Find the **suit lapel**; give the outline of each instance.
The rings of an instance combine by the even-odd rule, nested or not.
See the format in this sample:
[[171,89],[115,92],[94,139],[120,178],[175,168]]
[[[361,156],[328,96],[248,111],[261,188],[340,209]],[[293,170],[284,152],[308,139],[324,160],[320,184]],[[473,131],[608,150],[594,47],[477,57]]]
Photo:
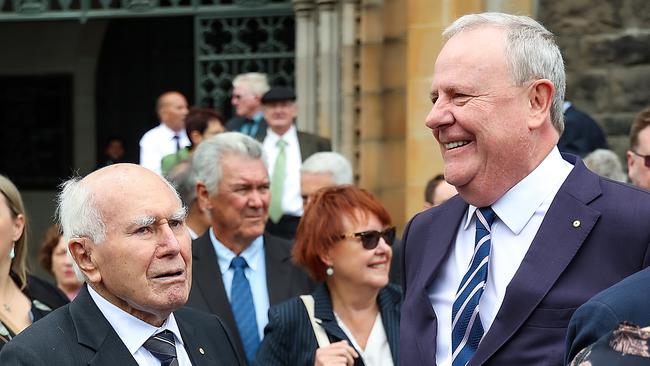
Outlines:
[[387,288],[380,290],[378,297],[378,303],[380,310],[382,321],[391,351],[393,358],[394,364],[399,364],[399,322],[400,314],[399,310],[400,306],[400,295],[398,291],[393,292]]
[[507,288],[503,302],[492,325],[482,341],[470,365],[481,365],[498,350],[523,324],[546,295],[574,257],[600,217],[600,213],[586,205],[601,194],[598,177],[588,171],[581,162],[570,162],[576,165],[558,192],[544,218],[543,222],[521,264]]
[[183,339],[184,347],[190,358],[192,365],[198,366],[203,365],[218,365],[222,364],[218,360],[213,358],[209,352],[205,352],[206,346],[198,341],[200,337],[196,335],[195,328],[181,317],[175,314],[175,318],[179,327],[180,332]]
[[312,294],[314,301],[314,315],[328,335],[333,336],[336,340],[334,341],[347,340],[349,341],[347,337],[336,321],[334,314],[330,296],[326,285],[323,284],[318,286],[316,290]]
[[137,363],[117,334],[110,325],[92,299],[85,285],[70,306],[70,314],[77,333],[77,342],[95,352],[94,354],[87,357],[80,355],[81,359],[88,359],[88,365],[102,366],[106,365],[137,366]]
[[467,210],[468,206],[460,197],[456,196],[437,209],[436,216],[443,219],[433,220],[424,217],[424,221],[431,222],[426,231],[416,237],[411,238],[407,240],[422,240],[427,242],[417,246],[424,249],[422,253],[416,252],[410,262],[418,260],[418,270],[412,285],[406,290],[416,295],[418,305],[415,309],[421,314],[413,317],[423,321],[418,326],[425,328],[420,332],[422,336],[417,339],[417,345],[423,363],[428,363],[435,359],[437,328],[437,317],[433,310],[428,296],[429,288],[433,281],[435,276],[455,241],[457,229]]
[[289,265],[290,257],[290,252],[277,239],[265,233],[264,238],[265,263],[266,267],[267,285],[270,305],[272,306],[291,297],[291,265]]
[[210,238],[209,230],[201,237],[196,239],[193,243],[193,259],[194,263],[193,267],[195,271],[194,278],[202,280],[192,281],[197,285],[202,297],[204,298],[208,305],[210,312],[219,316],[233,334],[238,348],[243,351],[243,347],[225,289],[215,250]]
[[297,133],[298,139],[301,155],[301,160],[303,161],[310,156],[317,152],[317,149],[314,142],[313,137],[309,135],[299,131]]

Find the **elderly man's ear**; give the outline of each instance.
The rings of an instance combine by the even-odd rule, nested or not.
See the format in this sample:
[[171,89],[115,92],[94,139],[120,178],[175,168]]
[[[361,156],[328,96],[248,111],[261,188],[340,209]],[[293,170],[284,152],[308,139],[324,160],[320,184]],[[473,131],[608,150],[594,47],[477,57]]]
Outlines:
[[93,252],[92,254],[93,245],[89,238],[72,238],[68,244],[69,251],[80,270],[86,277],[88,282],[93,283],[99,283],[101,280],[101,275],[93,259]]
[[196,195],[199,206],[202,210],[207,210],[211,208],[212,208],[210,202],[210,194],[207,189],[204,183],[200,182],[198,182],[196,186]]
[[555,88],[551,81],[544,79],[540,79],[534,81],[531,85],[528,92],[529,106],[529,114],[528,125],[529,129],[534,130],[540,128],[550,117],[550,110],[555,92]]

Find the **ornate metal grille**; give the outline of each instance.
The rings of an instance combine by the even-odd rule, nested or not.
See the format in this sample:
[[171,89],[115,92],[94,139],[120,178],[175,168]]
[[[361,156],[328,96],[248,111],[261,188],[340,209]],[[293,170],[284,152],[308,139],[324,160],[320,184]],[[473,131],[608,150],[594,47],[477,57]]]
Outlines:
[[271,85],[294,85],[294,35],[295,21],[290,3],[288,1],[285,9],[265,9],[262,17],[259,11],[248,11],[235,15],[225,15],[199,16],[195,17],[196,43],[196,67],[196,100],[198,104],[226,111],[231,110],[229,101],[232,80],[236,75],[246,72],[262,72],[267,73]]

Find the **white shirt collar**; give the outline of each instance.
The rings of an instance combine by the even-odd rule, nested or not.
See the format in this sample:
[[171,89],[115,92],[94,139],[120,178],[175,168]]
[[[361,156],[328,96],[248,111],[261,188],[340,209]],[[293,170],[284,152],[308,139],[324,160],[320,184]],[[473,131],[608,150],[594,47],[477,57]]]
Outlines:
[[177,135],[182,139],[186,136],[186,132],[185,129],[181,129],[181,130],[177,132],[168,127],[164,122],[161,122],[160,125],[161,131],[171,139],[173,139],[173,137]]
[[105,299],[90,286],[87,286],[90,295],[101,312],[108,321],[132,355],[134,355],[142,346],[147,339],[161,331],[168,330],[172,332],[180,344],[184,344],[180,332],[173,313],[170,315],[160,327],[155,327],[131,315]]
[[569,101],[565,101],[563,104],[563,113],[567,113],[566,112],[572,105],[573,104]]
[[[259,236],[245,249],[239,255],[244,258],[252,271],[256,271],[259,267],[260,261],[264,260],[263,255],[263,236]],[[221,272],[222,273],[226,272],[230,267],[231,261],[237,255],[219,241],[214,234],[213,228],[210,227],[209,232],[210,238],[217,254],[218,262]]]
[[267,138],[271,141],[272,146],[276,147],[277,141],[282,139],[286,142],[288,146],[293,144],[298,145],[297,130],[294,124],[292,124],[285,134],[281,135],[276,134],[271,128],[267,128]]
[[[538,167],[534,169],[531,173],[519,182],[508,191],[493,204],[491,206],[494,211],[500,220],[516,235],[520,233],[531,218],[537,209],[548,196],[556,193],[555,187],[562,184],[569,172],[574,167],[562,158],[558,149],[555,146]],[[467,229],[477,208],[471,204],[468,210],[464,228]]]

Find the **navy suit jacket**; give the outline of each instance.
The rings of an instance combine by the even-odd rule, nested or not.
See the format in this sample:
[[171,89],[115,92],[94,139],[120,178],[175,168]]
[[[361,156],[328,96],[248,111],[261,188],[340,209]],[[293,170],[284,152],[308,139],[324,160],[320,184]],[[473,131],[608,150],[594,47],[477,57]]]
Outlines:
[[[569,320],[575,309],[597,293],[650,264],[650,227],[647,223],[650,216],[650,194],[634,187],[600,177],[589,171],[576,156],[563,155],[574,167],[555,197],[527,253],[506,290],[505,297],[493,323],[485,335],[469,365],[563,365],[566,331]],[[400,340],[403,365],[435,365],[437,319],[428,296],[430,286],[454,242],[457,229],[469,205],[457,195],[442,205],[417,214],[406,227],[403,239],[404,291],[405,295],[402,311]],[[578,219],[581,225],[573,224]]]
[[[21,365],[40,366],[74,366],[81,365],[104,366],[138,366],[136,361],[94,302],[85,285],[72,303],[58,309],[26,329],[5,346],[0,354],[0,365],[7,366]],[[234,343],[218,317],[182,307],[174,313],[186,350],[193,365],[245,365],[243,358],[236,353]]]
[[[269,311],[269,323],[265,329],[265,337],[258,351],[255,364],[267,366],[313,366],[315,361],[315,353],[318,346],[316,338],[304,304],[300,298],[295,298],[273,307]],[[391,284],[380,290],[377,300],[394,364],[399,365],[399,317],[401,298],[401,292],[397,286]],[[324,283],[311,294],[314,298],[314,315],[316,319],[320,319],[320,323],[332,343],[345,340],[352,344],[338,324],[334,316],[330,294]],[[359,357],[355,361],[355,366],[364,366],[363,361]]]
[[[225,289],[215,250],[209,236],[209,229],[204,235],[194,240],[192,244],[193,260],[193,282],[187,306],[218,315],[223,320],[230,332],[234,335],[236,348],[240,354],[245,354],[239,333]],[[304,271],[291,263],[292,242],[264,233],[264,240],[265,260],[267,272],[267,287],[270,305],[275,305],[292,297],[311,292],[314,286]]]
[[567,363],[571,361],[575,356],[579,352],[613,330],[620,322],[627,321],[643,327],[650,326],[650,268],[647,268],[627,278],[610,288],[600,293],[579,308],[574,314],[569,324],[567,338]]

